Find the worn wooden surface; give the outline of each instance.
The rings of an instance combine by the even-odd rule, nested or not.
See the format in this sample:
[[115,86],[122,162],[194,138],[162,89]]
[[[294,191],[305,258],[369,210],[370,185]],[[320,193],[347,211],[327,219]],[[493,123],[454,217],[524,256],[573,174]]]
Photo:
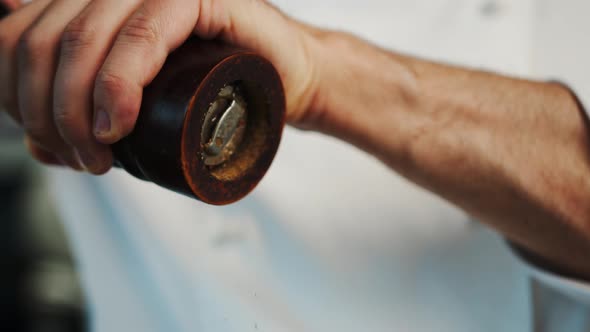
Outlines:
[[[164,67],[154,80],[144,91],[142,106],[136,126],[131,134],[113,147],[116,160],[115,164],[137,177],[211,204],[220,205],[232,203],[244,197],[258,184],[270,166],[278,148],[284,124],[285,98],[279,75],[267,60],[251,52],[234,48],[215,41],[201,41],[197,39],[191,39],[170,55]],[[201,132],[206,111],[222,87],[240,81],[244,87],[249,116],[245,138],[230,161],[212,168],[203,163],[203,143]]]

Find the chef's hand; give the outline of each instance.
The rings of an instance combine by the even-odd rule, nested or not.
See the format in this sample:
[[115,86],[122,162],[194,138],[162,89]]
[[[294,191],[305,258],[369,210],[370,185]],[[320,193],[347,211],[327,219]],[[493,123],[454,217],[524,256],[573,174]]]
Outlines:
[[34,157],[45,163],[66,165],[79,170],[84,169],[95,174],[101,174],[109,170],[112,164],[112,155],[109,146],[130,133],[136,121],[141,102],[143,88],[157,75],[169,53],[179,46],[192,34],[205,38],[220,38],[231,43],[254,50],[271,61],[278,69],[286,89],[288,121],[304,126],[314,97],[318,77],[312,49],[318,44],[313,37],[318,32],[287,17],[263,0],[37,0],[18,9],[0,22],[0,103],[26,131],[28,145]]

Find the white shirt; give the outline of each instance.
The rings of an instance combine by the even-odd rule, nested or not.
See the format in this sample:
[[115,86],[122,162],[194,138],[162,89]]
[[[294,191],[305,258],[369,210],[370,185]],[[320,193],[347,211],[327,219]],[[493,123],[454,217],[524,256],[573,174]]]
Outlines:
[[[590,287],[526,266],[509,250],[502,237],[435,196],[407,182],[372,157],[330,137],[287,129],[278,156],[266,177],[253,194],[237,204],[221,208],[206,205],[140,181],[118,170],[100,178],[53,170],[50,175],[78,261],[92,311],[93,331],[201,331],[205,332],[258,331],[315,331],[502,332],[543,331],[575,332],[588,330]],[[582,99],[590,98],[590,45],[586,35],[590,30],[590,3],[586,0],[351,0],[282,0],[274,2],[293,16],[315,24],[348,30],[392,50],[432,59],[538,79],[558,79],[570,83]]]

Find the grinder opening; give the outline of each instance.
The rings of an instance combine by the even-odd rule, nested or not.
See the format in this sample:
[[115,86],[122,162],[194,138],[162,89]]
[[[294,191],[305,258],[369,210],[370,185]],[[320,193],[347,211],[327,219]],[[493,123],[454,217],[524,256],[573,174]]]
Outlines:
[[270,136],[269,101],[260,85],[250,81],[237,81],[227,85],[220,90],[216,98],[211,104],[205,115],[202,131],[202,158],[211,175],[219,181],[232,181],[244,175],[253,167],[264,151],[266,139]]

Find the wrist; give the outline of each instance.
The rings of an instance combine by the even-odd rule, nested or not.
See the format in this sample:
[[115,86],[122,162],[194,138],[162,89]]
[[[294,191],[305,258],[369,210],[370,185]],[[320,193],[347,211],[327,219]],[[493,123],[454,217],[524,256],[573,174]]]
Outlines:
[[416,107],[418,92],[417,79],[409,64],[404,57],[391,53],[347,33],[328,31],[314,35],[314,55],[318,72],[318,81],[312,102],[304,120],[296,126],[321,132],[342,139],[378,156],[383,155],[385,148],[389,153],[393,149],[398,150],[402,148],[403,136],[402,132],[407,132],[410,128],[408,120],[409,111]]

